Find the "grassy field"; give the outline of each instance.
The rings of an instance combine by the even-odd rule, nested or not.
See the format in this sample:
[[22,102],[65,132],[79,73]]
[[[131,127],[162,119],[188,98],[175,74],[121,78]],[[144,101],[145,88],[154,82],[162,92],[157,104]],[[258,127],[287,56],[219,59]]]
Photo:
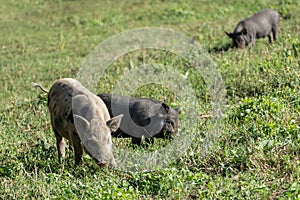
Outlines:
[[[300,199],[300,193],[300,23],[299,0],[277,0],[253,1],[220,0],[212,1],[204,0],[188,1],[140,0],[124,1],[86,1],[40,0],[8,1],[0,0],[0,73],[0,124],[0,199],[180,199]],[[157,50],[140,50],[128,53],[115,61],[99,78],[98,92],[112,92],[118,80],[122,75],[136,66],[156,63],[170,66],[186,76],[194,91],[199,103],[196,107],[198,123],[194,138],[186,152],[166,167],[149,172],[128,172],[106,168],[98,168],[91,158],[84,154],[84,166],[73,167],[73,154],[67,150],[67,159],[62,163],[58,164],[54,135],[51,128],[46,95],[31,87],[31,82],[37,82],[49,89],[55,80],[64,77],[76,78],[78,70],[89,54],[97,45],[113,35],[129,30],[143,27],[164,27],[183,33],[199,42],[215,63],[222,77],[226,91],[226,111],[224,115],[222,128],[212,148],[205,154],[201,153],[205,136],[213,119],[200,117],[211,112],[211,98],[201,75],[194,70],[191,63],[169,52]],[[271,46],[266,38],[258,40],[254,48],[239,50],[230,47],[231,41],[225,34],[224,30],[232,32],[238,21],[266,7],[275,9],[282,15],[280,23],[279,39]],[[175,107],[183,104],[176,94],[169,88],[154,84],[141,87],[131,95],[135,96],[152,97],[166,102]],[[157,139],[153,145],[146,148],[132,148],[129,140],[113,138],[113,143],[117,148],[126,147],[129,152],[141,151],[153,151],[170,142]],[[186,118],[188,114],[182,106],[181,124],[188,123]]]

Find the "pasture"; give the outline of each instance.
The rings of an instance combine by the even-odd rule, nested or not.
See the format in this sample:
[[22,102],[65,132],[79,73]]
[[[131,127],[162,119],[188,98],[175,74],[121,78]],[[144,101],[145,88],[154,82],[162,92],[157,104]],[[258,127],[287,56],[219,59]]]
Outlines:
[[[212,1],[204,0],[188,1],[140,0],[124,1],[36,0],[8,1],[0,0],[0,73],[0,199],[278,199],[300,199],[300,25],[299,0],[275,0],[255,1],[216,0]],[[76,78],[80,68],[92,50],[99,44],[116,34],[142,27],[162,27],[182,33],[198,42],[216,66],[221,76],[226,94],[226,102],[222,116],[222,125],[218,127],[214,143],[203,153],[205,142],[214,121],[212,114],[212,97],[202,76],[191,63],[177,55],[164,50],[150,49],[135,50],[119,57],[98,77],[96,93],[106,93],[113,92],[119,80],[125,74],[143,64],[159,64],[169,66],[179,72],[190,85],[197,100],[197,104],[184,104],[175,91],[163,85],[146,83],[130,94],[137,97],[149,97],[164,101],[173,107],[182,106],[179,129],[184,134],[183,124],[191,124],[191,119],[198,122],[185,152],[166,166],[148,171],[125,171],[104,167],[100,169],[86,153],[83,157],[84,165],[74,167],[74,154],[67,149],[66,158],[61,164],[58,164],[54,133],[51,128],[50,117],[47,107],[47,95],[31,86],[31,82],[41,83],[48,90],[57,79],[65,77]],[[267,38],[257,40],[254,48],[236,49],[231,47],[231,41],[223,31],[232,31],[238,22],[260,10],[267,7],[277,10],[282,16],[280,20],[278,40],[269,45]],[[112,138],[116,148],[123,148],[133,155],[145,152],[154,152],[173,142],[157,138],[152,146],[134,148],[129,139]],[[192,107],[196,114],[190,119],[187,107]],[[137,77],[133,77],[130,81],[142,81]]]

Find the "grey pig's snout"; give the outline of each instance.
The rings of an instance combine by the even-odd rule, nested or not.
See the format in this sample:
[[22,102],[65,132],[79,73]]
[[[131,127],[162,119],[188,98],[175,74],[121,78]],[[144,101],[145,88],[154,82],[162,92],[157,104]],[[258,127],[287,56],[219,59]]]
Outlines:
[[107,163],[103,160],[100,161],[96,164],[100,167],[104,167],[106,164]]

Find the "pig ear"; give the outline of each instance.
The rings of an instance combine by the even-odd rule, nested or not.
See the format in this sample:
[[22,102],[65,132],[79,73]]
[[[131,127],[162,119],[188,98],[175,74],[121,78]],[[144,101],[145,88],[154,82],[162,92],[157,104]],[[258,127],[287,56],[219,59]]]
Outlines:
[[115,132],[119,127],[122,119],[124,115],[122,114],[121,114],[117,116],[112,118],[106,122],[106,124],[110,129],[111,131]]
[[74,123],[76,128],[79,135],[83,134],[88,131],[89,131],[90,127],[90,123],[84,118],[78,115],[74,115],[73,118],[74,116]]
[[175,111],[177,111],[177,113],[181,113],[181,106],[180,106],[176,108],[175,107]]
[[233,34],[231,33],[227,33],[229,32],[224,31],[227,35],[228,37],[232,38],[233,36]]
[[162,107],[166,110],[167,114],[169,112],[170,108],[166,103],[162,103]]

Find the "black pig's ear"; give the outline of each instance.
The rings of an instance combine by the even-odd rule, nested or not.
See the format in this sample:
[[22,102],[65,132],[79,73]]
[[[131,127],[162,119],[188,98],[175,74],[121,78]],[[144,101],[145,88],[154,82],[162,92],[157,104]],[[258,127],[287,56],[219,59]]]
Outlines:
[[181,106],[178,107],[174,109],[178,112],[176,113],[179,113],[180,115],[181,111]]
[[166,103],[162,103],[162,107],[164,108],[167,113],[169,112],[170,108]]
[[225,31],[224,31],[227,35],[228,37],[233,38],[233,33],[229,33]]

